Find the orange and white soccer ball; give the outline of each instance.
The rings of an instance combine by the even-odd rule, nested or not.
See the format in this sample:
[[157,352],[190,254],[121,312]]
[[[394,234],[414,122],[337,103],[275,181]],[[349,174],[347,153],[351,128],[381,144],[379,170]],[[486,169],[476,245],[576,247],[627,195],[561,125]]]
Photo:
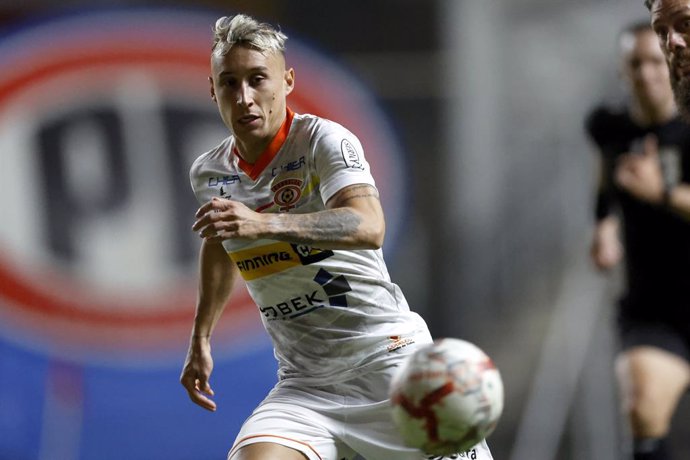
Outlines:
[[477,346],[467,341],[451,338],[444,338],[414,352],[392,382],[390,390],[393,420],[406,444],[434,455],[446,455],[467,451],[489,435],[495,428],[502,412],[504,399],[502,379],[498,370],[490,358]]

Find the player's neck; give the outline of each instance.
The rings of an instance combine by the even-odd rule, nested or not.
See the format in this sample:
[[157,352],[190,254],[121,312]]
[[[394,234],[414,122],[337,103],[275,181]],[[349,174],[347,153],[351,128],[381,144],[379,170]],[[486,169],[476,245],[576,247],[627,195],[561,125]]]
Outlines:
[[269,138],[250,141],[239,139],[241,138],[236,137],[236,144],[237,152],[242,158],[246,162],[250,164],[254,164],[269,145],[273,136],[269,137]]
[[[255,164],[266,151],[272,149],[277,149],[281,145],[287,133],[283,132],[286,125],[288,130],[292,117],[292,112],[286,109],[282,117],[272,121],[272,126],[267,136],[239,136],[235,133],[235,141],[237,152],[244,161],[250,164]],[[277,145],[272,144],[277,143]]]
[[644,104],[640,101],[633,100],[630,105],[630,114],[634,121],[641,126],[659,125],[669,121],[677,115],[677,109],[673,100],[670,100],[662,104]]

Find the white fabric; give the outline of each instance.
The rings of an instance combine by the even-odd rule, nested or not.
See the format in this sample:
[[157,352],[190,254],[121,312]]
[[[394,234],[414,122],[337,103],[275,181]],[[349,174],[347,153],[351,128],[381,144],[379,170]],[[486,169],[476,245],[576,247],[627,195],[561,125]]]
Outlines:
[[[369,363],[384,358],[390,351],[428,336],[427,326],[416,313],[411,312],[401,291],[390,279],[381,250],[328,251],[271,240],[249,241],[225,240],[225,248],[237,264],[258,307],[265,327],[272,339],[279,364],[279,377],[311,378],[318,382],[337,381],[357,375]],[[336,191],[353,184],[374,184],[359,140],[341,125],[310,115],[296,114],[285,142],[277,154],[256,179],[252,180],[240,167],[238,157],[232,153],[234,139],[231,135],[217,147],[198,158],[191,169],[191,183],[201,204],[220,194],[264,212],[308,213],[325,209],[325,203]]]
[[[441,459],[404,446],[392,423],[387,395],[388,384],[398,365],[405,358],[401,350],[384,366],[377,364],[375,371],[338,384],[314,387],[304,384],[298,379],[289,379],[279,383],[246,421],[237,437],[227,459],[231,460],[239,448],[257,442],[273,442],[301,451],[309,460],[351,460],[355,459],[378,460],[404,460]],[[492,456],[484,440],[468,452],[446,457],[446,459],[491,460]]]
[[[233,239],[224,241],[225,250],[237,265],[260,312],[265,327],[272,339],[279,366],[279,383],[244,424],[230,453],[230,459],[240,447],[257,442],[273,442],[297,449],[311,460],[331,460],[354,459],[356,453],[368,460],[418,460],[426,457],[419,451],[404,447],[392,423],[387,395],[392,373],[417,346],[431,342],[429,331],[421,317],[410,310],[402,292],[390,279],[381,250],[326,251],[272,240],[250,241]],[[217,196],[236,200],[259,212],[309,213],[324,210],[326,201],[344,187],[357,184],[375,185],[358,138],[340,125],[311,115],[295,115],[286,139],[271,161],[253,179],[242,169],[239,159],[233,152],[235,139],[231,136],[196,160],[189,175],[198,201],[204,203]],[[483,442],[466,458],[491,460],[488,449]]]

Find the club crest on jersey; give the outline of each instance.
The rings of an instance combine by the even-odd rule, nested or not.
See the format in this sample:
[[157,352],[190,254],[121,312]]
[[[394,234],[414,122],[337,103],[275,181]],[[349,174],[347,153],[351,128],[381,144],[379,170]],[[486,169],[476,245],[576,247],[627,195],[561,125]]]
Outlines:
[[352,143],[346,139],[343,139],[341,143],[341,152],[346,165],[350,168],[364,170],[364,165],[362,164],[362,160],[358,152]]
[[273,202],[279,206],[279,211],[284,212],[294,208],[299,201],[302,195],[302,186],[304,182],[302,179],[294,178],[287,178],[289,179],[284,179],[277,182],[271,186],[271,191],[274,192]]

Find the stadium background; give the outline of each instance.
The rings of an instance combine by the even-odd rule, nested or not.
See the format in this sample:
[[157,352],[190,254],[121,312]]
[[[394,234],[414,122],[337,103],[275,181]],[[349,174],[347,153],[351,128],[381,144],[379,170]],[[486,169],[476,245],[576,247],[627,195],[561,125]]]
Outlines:
[[[612,285],[590,269],[586,256],[590,225],[593,157],[582,131],[582,117],[597,100],[622,98],[615,70],[615,35],[623,24],[646,16],[642,2],[540,0],[210,1],[29,1],[0,3],[0,306],[0,459],[222,459],[241,421],[274,382],[275,368],[269,345],[244,294],[240,291],[214,345],[216,367],[213,378],[220,410],[212,415],[192,405],[177,381],[186,346],[193,307],[196,239],[187,230],[195,207],[185,173],[192,158],[224,136],[206,92],[205,66],[211,20],[219,15],[245,12],[279,25],[292,39],[288,56],[297,71],[297,92],[290,105],[340,120],[363,138],[368,159],[373,163],[388,215],[389,233],[385,249],[393,279],[403,288],[413,309],[425,316],[435,336],[461,336],[482,346],[501,367],[507,391],[505,415],[489,444],[497,460],[616,458],[618,446],[627,440],[616,411],[610,364],[615,343],[610,333]],[[674,445],[681,459],[690,454],[688,439],[675,432]],[[687,422],[685,402],[675,430]]]

